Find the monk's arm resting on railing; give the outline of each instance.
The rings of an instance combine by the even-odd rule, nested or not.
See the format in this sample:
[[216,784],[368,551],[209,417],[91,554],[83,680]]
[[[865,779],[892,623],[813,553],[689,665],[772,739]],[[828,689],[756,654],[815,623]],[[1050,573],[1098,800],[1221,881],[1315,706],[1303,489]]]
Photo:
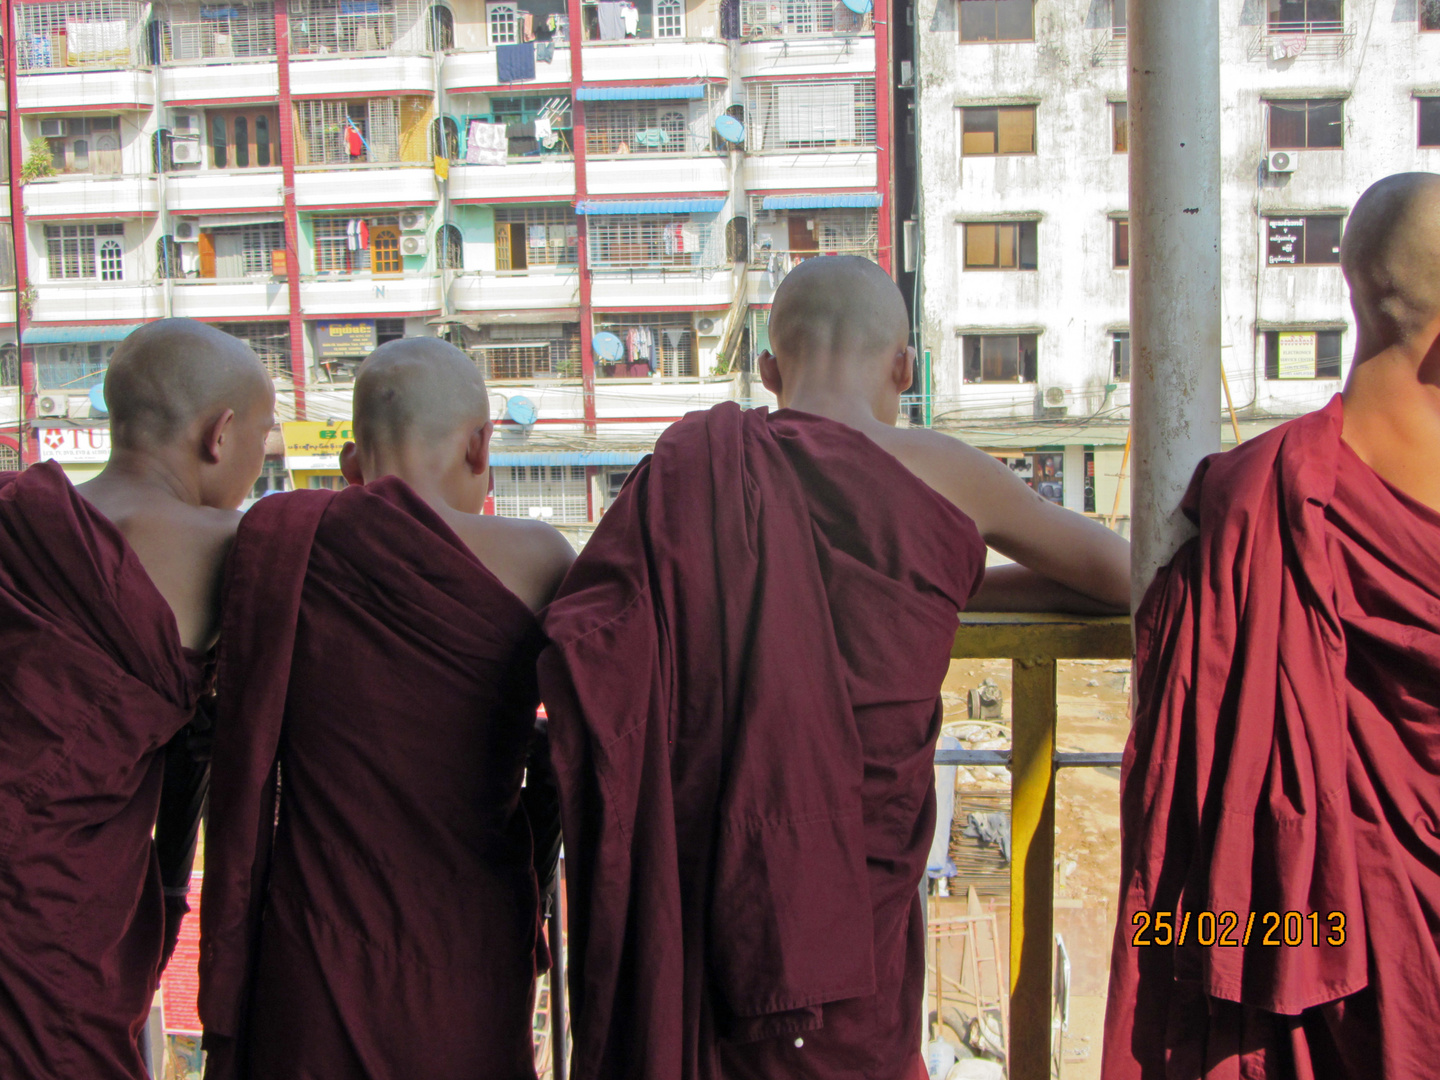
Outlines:
[[979,612],[1046,612],[1085,615],[1108,615],[1125,613],[1127,605],[1105,601],[1076,591],[1018,563],[1012,563],[987,568],[983,584],[967,606],[967,610]]

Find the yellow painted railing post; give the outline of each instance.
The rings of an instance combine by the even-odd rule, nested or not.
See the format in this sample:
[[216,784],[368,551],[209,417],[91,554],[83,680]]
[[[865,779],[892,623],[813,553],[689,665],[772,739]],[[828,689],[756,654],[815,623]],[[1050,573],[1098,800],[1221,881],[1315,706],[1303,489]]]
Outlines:
[[[1055,659],[1017,658],[1012,661],[1012,839],[1010,935],[1010,1017],[1009,1080],[1046,1080],[1050,1076],[1051,1050],[1055,785],[1053,764],[1057,712]],[[1028,1037],[1014,1038],[1018,1031]]]

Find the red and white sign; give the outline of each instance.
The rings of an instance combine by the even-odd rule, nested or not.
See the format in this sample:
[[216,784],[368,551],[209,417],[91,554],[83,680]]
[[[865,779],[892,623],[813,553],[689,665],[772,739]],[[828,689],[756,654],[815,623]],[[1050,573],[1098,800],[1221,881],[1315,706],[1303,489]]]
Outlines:
[[106,463],[110,457],[111,433],[109,428],[47,428],[36,431],[41,461],[53,460],[63,464],[79,464]]

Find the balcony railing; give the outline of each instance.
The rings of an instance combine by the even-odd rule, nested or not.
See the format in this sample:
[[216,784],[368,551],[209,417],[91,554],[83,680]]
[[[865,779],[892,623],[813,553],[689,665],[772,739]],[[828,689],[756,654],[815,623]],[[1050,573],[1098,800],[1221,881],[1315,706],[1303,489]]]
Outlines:
[[750,40],[760,40],[772,38],[796,38],[860,34],[874,31],[871,13],[857,14],[841,4],[823,4],[815,0],[740,0],[740,29],[743,37]]
[[194,22],[167,22],[159,24],[158,44],[163,65],[216,62],[228,63],[238,60],[275,58],[276,46],[273,16],[269,13],[249,15],[254,9],[246,7],[247,16],[227,19],[207,19]]
[[1247,57],[1251,60],[1281,60],[1289,58],[1331,59],[1344,55],[1355,41],[1356,32],[1353,24],[1310,20],[1298,22],[1272,22],[1255,30],[1248,43]]

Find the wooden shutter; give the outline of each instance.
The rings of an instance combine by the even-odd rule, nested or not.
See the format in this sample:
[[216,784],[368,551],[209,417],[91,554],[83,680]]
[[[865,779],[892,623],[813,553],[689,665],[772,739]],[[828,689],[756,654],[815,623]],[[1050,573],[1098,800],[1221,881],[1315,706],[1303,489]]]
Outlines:
[[199,276],[203,278],[214,278],[216,274],[216,257],[214,239],[210,232],[200,232],[198,240]]

